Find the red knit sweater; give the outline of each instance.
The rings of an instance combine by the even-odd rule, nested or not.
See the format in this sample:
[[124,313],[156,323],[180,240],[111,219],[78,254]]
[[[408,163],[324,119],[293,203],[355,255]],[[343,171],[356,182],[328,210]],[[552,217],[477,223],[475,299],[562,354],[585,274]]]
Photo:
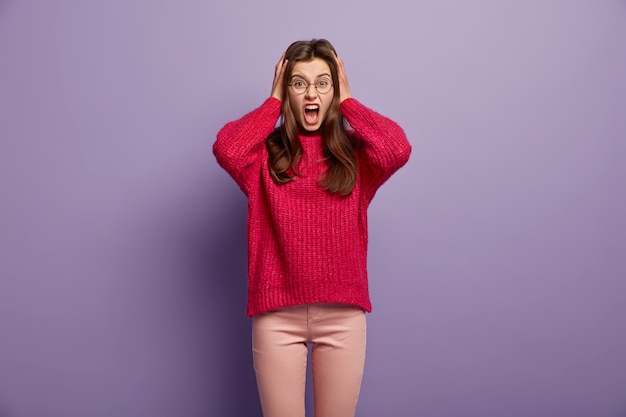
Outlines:
[[402,129],[393,121],[369,109],[353,98],[344,100],[339,108],[352,128],[357,162],[357,183],[351,194],[343,198],[325,191],[317,182],[327,169],[323,159],[322,140],[319,135],[300,136],[304,152],[299,167],[300,177],[286,184],[276,185],[269,174],[268,159],[265,140],[274,129],[281,112],[281,101],[270,97],[258,108],[238,120],[226,124],[218,134],[213,150],[219,164],[231,175],[248,198],[248,316],[292,305],[315,303],[341,303],[359,306],[366,311],[371,312],[366,264],[368,236],[367,229],[367,208],[378,188],[397,170],[408,161],[411,148]]

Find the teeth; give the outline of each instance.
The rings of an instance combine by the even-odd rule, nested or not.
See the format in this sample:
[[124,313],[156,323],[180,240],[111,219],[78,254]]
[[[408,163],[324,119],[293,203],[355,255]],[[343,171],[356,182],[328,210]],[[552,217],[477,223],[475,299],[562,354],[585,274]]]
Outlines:
[[318,106],[316,105],[309,105],[305,106],[305,109],[308,110],[317,110],[318,108]]

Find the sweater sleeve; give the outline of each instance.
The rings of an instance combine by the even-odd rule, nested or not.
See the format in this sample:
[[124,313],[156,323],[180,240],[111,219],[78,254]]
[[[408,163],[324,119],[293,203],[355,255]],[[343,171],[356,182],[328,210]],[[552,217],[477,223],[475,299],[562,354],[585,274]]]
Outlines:
[[218,132],[216,141],[213,146],[213,152],[219,164],[237,183],[244,193],[248,194],[251,183],[255,177],[255,168],[259,166],[260,159],[264,154],[265,140],[274,129],[281,112],[281,103],[278,99],[269,97],[261,106],[247,114],[240,119],[228,123]]
[[355,147],[359,164],[362,186],[368,198],[372,198],[379,187],[397,170],[407,163],[412,149],[402,128],[395,122],[368,108],[352,97],[342,102],[340,108],[343,115],[353,130],[356,142]]

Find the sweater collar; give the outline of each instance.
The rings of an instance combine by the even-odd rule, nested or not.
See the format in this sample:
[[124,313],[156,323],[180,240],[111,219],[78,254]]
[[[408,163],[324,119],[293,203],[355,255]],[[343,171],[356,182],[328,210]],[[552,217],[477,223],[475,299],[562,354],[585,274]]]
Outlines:
[[315,131],[308,131],[304,129],[300,128],[298,133],[300,138],[305,140],[310,139],[321,139],[321,134],[319,129]]

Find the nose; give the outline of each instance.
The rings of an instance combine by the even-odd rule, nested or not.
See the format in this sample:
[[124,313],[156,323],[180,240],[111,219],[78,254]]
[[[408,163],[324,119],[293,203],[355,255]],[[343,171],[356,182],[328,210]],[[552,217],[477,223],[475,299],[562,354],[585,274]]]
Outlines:
[[315,98],[313,97],[317,96],[317,91],[315,85],[316,84],[308,84],[306,89],[305,92],[306,97]]

